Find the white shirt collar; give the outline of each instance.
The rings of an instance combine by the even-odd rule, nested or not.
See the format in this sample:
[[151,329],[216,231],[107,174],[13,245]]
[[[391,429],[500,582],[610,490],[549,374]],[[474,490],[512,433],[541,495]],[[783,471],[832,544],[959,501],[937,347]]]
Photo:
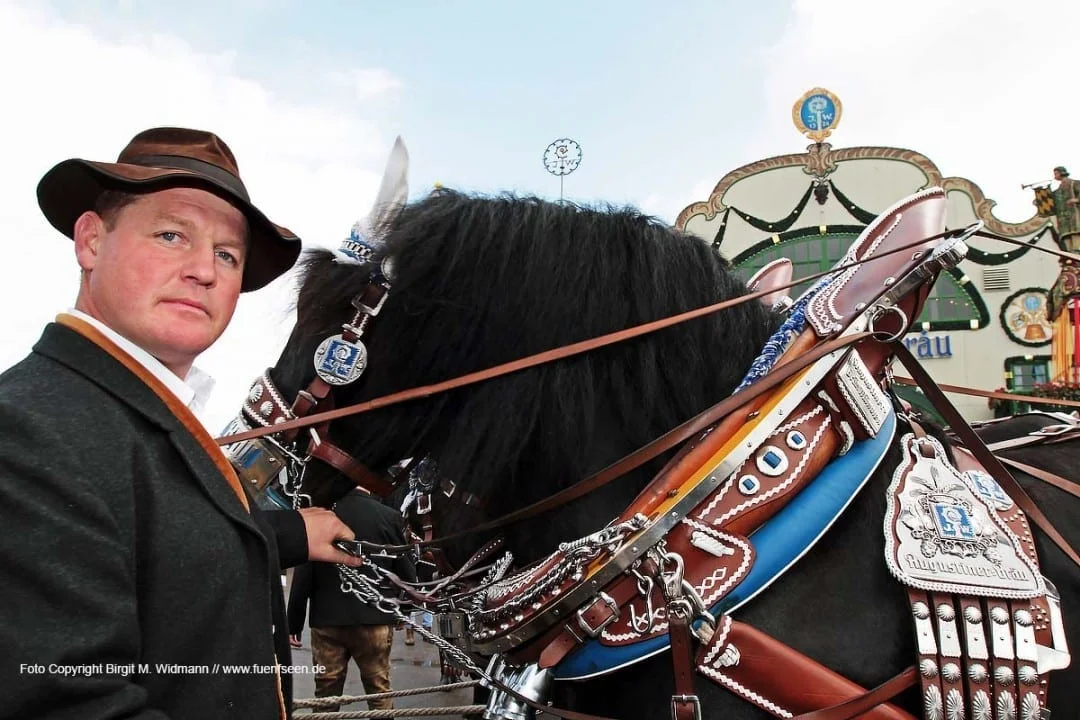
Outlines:
[[186,377],[182,379],[167,368],[153,356],[97,319],[75,309],[68,309],[68,313],[92,325],[115,343],[168,388],[175,396],[197,416],[202,412],[215,384],[214,380],[209,374],[194,366],[190,369]]

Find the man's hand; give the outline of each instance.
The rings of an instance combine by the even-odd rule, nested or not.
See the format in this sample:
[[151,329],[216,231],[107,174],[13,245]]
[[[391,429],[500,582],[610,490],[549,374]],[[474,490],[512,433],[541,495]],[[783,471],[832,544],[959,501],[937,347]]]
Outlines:
[[300,635],[289,635],[289,642],[291,647],[298,648],[302,647],[301,639]]
[[1073,205],[1080,204],[1080,199],[1074,198],[1069,198],[1071,199],[1066,200],[1066,204]]
[[313,561],[339,563],[354,567],[363,565],[363,559],[344,552],[333,545],[335,540],[354,540],[355,536],[352,530],[331,511],[323,508],[305,508],[298,510],[305,524],[308,542],[308,560]]

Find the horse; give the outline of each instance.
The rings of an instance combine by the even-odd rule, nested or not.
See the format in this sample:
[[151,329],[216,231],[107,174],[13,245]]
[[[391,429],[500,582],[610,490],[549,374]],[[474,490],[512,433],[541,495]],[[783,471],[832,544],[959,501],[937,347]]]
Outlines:
[[[746,294],[747,287],[717,250],[632,208],[581,205],[510,195],[476,196],[441,188],[397,211],[378,228],[381,244],[368,263],[344,262],[330,251],[309,251],[302,261],[296,324],[269,378],[284,398],[296,397],[314,377],[312,357],[357,316],[357,293],[380,267],[391,288],[360,332],[368,360],[358,380],[332,389],[338,407],[433,383]],[[747,302],[639,337],[460,388],[337,419],[321,430],[322,437],[378,473],[411,458],[428,458],[452,484],[442,495],[473,498],[476,502],[439,501],[437,534],[454,533],[539,501],[623,457],[731,394],[783,320],[782,308]],[[911,664],[917,653],[907,598],[886,567],[882,522],[892,470],[901,460],[896,440],[877,470],[823,538],[769,588],[733,612],[735,616],[864,687],[872,688]],[[502,528],[506,548],[519,568],[539,560],[554,548],[598,531],[619,515],[674,456],[670,450],[602,488],[562,507]],[[552,684],[553,705],[616,718],[669,717],[673,687],[671,660],[662,652],[601,676]],[[1037,541],[1043,572],[1057,583],[1066,620],[1080,616],[1080,574],[1041,535]],[[1016,476],[1073,544],[1080,544],[1080,518],[1075,501],[1031,477]],[[694,681],[703,717],[741,720],[772,715],[698,676]],[[303,495],[326,507],[355,483],[327,464],[309,463],[303,478]],[[1051,676],[1049,703],[1056,717],[1080,717],[1080,668],[1075,665]],[[486,537],[483,533],[443,548],[448,563],[459,566]],[[1051,453],[1066,473],[1079,446],[1061,444],[1033,459],[1042,464]],[[915,716],[921,714],[920,695],[913,688],[892,701]],[[1067,623],[1072,647],[1080,647],[1079,622]],[[898,439],[907,427],[901,413],[895,435]]]

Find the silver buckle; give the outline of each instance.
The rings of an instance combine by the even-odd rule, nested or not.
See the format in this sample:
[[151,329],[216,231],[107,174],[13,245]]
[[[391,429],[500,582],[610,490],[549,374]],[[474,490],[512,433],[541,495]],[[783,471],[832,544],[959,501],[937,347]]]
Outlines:
[[[614,599],[601,590],[592,602],[578,610],[576,614],[579,627],[589,636],[593,638],[597,638],[604,629],[618,618],[620,614],[618,606]],[[588,621],[584,618],[584,613],[593,608],[597,602],[603,601],[610,609],[612,613],[609,617],[605,619],[596,627],[591,626]]]
[[422,515],[430,513],[432,509],[432,502],[431,495],[425,492],[424,494],[418,495],[416,499],[416,512],[418,515]]
[[357,311],[367,315],[373,317],[378,315],[390,292],[384,292],[376,306],[374,307],[369,306],[360,300],[360,295],[356,296],[351,303]]
[[673,695],[671,701],[671,714],[672,720],[677,720],[676,706],[680,703],[688,703],[693,706],[694,720],[701,720],[702,718],[700,701],[697,695]]

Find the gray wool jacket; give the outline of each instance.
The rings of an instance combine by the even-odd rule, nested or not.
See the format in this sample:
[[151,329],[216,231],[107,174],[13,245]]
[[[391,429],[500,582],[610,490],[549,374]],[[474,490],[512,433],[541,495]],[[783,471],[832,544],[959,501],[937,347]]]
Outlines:
[[0,691],[0,717],[67,718],[246,718],[270,720],[291,704],[290,673],[276,673],[273,665],[291,666],[279,569],[306,561],[307,543],[302,519],[294,512],[247,512],[208,453],[150,387],[101,348],[68,327],[50,323],[28,357],[0,376]]

